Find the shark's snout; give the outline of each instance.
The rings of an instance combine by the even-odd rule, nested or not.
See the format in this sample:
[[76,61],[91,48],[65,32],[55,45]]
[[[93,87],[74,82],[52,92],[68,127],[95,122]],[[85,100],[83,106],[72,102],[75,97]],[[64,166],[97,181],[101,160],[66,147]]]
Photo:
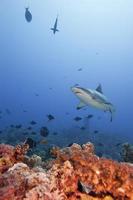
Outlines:
[[75,87],[71,87],[71,90],[74,94],[76,90]]
[[80,89],[77,87],[71,87],[72,92],[76,94],[81,93]]

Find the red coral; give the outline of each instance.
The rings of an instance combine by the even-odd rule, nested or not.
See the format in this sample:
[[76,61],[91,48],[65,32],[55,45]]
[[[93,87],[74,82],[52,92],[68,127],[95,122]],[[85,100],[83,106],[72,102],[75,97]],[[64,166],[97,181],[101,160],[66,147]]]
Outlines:
[[28,149],[28,145],[18,145],[14,148],[13,146],[2,144],[0,144],[0,173],[2,173],[6,171],[8,168],[9,170],[9,167],[13,166],[14,163],[18,162],[23,160],[24,156],[24,155],[27,151]]
[[[53,149],[54,155],[58,157],[52,162],[50,161],[49,167],[52,167],[46,171],[41,168],[29,168],[26,164],[22,163],[17,163],[15,164],[0,176],[0,200],[88,200],[95,200],[93,199],[102,200],[110,194],[111,196],[107,199],[124,200],[133,200],[133,166],[128,164],[123,163],[119,163],[115,161],[97,157],[94,153],[94,147],[90,142],[82,146],[75,144],[69,147],[62,149],[57,148]],[[18,161],[23,160],[23,154],[27,148],[23,148],[19,146],[16,148],[11,147],[12,151],[10,151],[12,160],[11,164]],[[2,156],[9,155],[9,151],[10,147],[8,147],[4,152],[0,151]]]
[[19,161],[23,161],[24,157],[24,156],[27,152],[29,148],[29,145],[28,144],[24,144],[22,145],[17,145],[14,150],[14,157],[17,162]]
[[[92,144],[88,143],[86,145],[80,146],[75,144],[70,147],[60,150],[55,154],[57,154],[57,158],[55,162],[56,164],[57,162],[61,169],[65,162],[69,160],[73,168],[73,176],[71,176],[71,183],[75,182],[75,177],[85,185],[93,189],[90,191],[96,194],[95,195],[101,196],[105,195],[109,193],[110,194],[115,198],[122,199],[129,198],[133,197],[133,167],[128,165],[129,164],[122,163],[118,163],[118,162],[102,158],[97,157],[94,153],[94,148]],[[69,188],[70,177],[69,177],[65,183],[65,187],[67,187],[67,182],[68,180],[68,186]],[[61,178],[59,179],[62,179],[62,175]]]

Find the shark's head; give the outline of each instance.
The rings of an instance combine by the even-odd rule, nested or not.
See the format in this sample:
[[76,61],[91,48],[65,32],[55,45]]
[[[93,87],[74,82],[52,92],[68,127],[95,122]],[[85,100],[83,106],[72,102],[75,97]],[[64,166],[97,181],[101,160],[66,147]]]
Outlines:
[[71,87],[72,92],[81,100],[79,101],[85,102],[83,103],[88,104],[88,101],[92,98],[91,95],[92,95],[90,90],[88,90],[84,88],[78,86],[75,86]]
[[83,88],[79,87],[74,87],[76,86],[72,87],[71,88],[72,91],[75,95],[80,96],[84,95],[84,91]]

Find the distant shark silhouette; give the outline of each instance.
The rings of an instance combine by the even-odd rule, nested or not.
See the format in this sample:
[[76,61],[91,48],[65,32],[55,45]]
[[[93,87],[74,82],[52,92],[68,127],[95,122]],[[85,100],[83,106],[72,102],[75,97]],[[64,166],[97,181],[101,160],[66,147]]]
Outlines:
[[98,108],[106,112],[107,111],[109,111],[111,113],[111,117],[110,121],[112,121],[112,115],[115,111],[115,109],[113,105],[114,104],[112,104],[107,100],[106,96],[103,95],[101,84],[99,84],[97,88],[95,90],[82,88],[83,87],[77,87],[79,86],[75,87],[75,86],[71,88],[72,92],[80,99],[80,103],[78,104],[77,109],[80,109],[85,106],[90,105],[96,108]]
[[54,34],[59,31],[57,28],[58,21],[58,17],[57,15],[54,25],[54,27],[50,29],[53,31],[53,35]]

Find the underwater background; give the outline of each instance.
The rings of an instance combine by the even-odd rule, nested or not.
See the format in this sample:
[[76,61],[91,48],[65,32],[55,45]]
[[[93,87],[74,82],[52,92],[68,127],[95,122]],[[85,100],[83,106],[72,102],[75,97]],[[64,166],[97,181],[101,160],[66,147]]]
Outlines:
[[[133,1],[116,0],[72,0],[62,0],[30,1],[18,0],[8,1],[6,0],[1,2],[0,9],[1,16],[0,21],[1,26],[0,31],[0,55],[0,137],[0,143],[16,144],[24,141],[28,136],[38,143],[36,148],[45,149],[55,145],[66,146],[74,142],[83,143],[91,140],[96,146],[97,151],[107,154],[113,154],[117,152],[116,143],[126,142],[133,143],[133,121],[132,123],[133,108],[132,104],[133,100],[133,61],[132,57],[133,53],[133,42],[132,38],[133,34],[133,12],[132,14]],[[95,89],[99,83],[102,85],[103,91],[115,107],[116,111],[112,122],[110,122],[110,114],[89,106],[85,109],[77,110],[78,99],[72,94],[71,87],[78,83],[81,87]],[[32,20],[29,24],[25,18],[25,8],[28,7],[32,15]],[[53,34],[51,30],[56,18],[58,14],[58,26],[59,32]],[[47,137],[43,137],[40,133],[41,127],[47,127],[48,131]],[[55,118],[49,121],[47,115],[51,115]],[[77,121],[73,119],[78,116],[83,120]],[[90,120],[85,118],[89,115],[94,115]],[[38,142],[44,139],[43,143]],[[30,123],[33,120],[35,124]]]

